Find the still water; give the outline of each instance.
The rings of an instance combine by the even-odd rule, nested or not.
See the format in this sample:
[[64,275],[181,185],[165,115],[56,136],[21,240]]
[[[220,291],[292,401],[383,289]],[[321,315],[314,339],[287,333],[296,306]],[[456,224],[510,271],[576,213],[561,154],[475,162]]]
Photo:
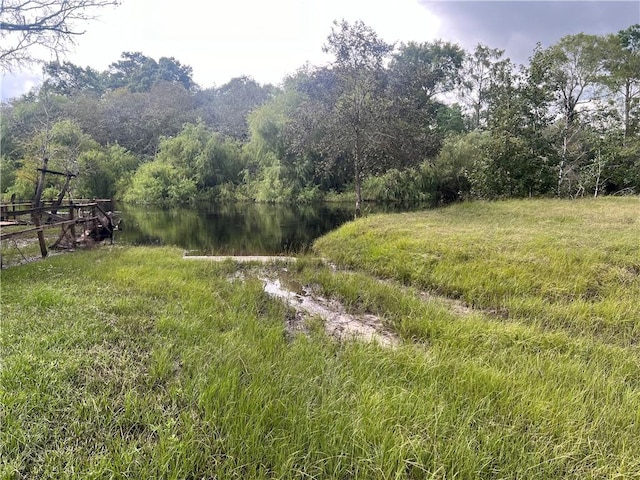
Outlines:
[[121,244],[150,245],[167,245],[178,246],[191,255],[269,255],[303,253],[309,249],[315,239],[342,224],[353,219],[353,204],[330,204],[295,206],[235,203],[209,205],[196,208],[180,208],[168,209],[123,205],[117,205],[121,215],[120,230],[115,232],[115,242]]

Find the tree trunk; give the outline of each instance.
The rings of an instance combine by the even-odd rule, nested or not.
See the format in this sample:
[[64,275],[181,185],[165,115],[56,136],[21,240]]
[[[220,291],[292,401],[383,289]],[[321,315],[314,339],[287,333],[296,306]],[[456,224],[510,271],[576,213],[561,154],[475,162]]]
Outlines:
[[567,159],[568,139],[568,129],[565,127],[563,138],[562,154],[561,156],[558,171],[557,194],[559,198],[561,194],[562,185],[564,181],[564,170]]
[[359,218],[361,215],[361,205],[362,203],[361,186],[362,177],[361,172],[361,151],[360,140],[357,135],[356,140],[354,160],[355,182],[355,192],[356,196],[355,205],[355,218]]
[[630,133],[630,118],[631,102],[632,98],[631,93],[631,85],[629,80],[627,80],[625,86],[624,111],[624,122],[623,143],[623,147],[625,147],[627,142],[628,137]]

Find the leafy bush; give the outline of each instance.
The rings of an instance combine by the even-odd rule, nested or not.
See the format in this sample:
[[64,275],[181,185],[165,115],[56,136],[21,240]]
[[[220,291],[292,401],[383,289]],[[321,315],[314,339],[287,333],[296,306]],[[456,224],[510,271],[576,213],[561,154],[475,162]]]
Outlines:
[[197,194],[197,188],[193,179],[188,178],[175,166],[155,160],[144,164],[138,169],[133,177],[130,185],[123,197],[124,202],[148,204],[159,203],[172,203],[185,204],[194,202]]

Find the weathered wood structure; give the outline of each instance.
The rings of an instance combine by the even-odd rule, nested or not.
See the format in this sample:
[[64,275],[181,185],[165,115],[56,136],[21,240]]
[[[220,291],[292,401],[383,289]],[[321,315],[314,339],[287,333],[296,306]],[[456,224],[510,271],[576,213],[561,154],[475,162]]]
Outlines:
[[[79,245],[87,245],[107,239],[112,242],[116,223],[113,217],[113,203],[111,199],[69,200],[65,203],[64,198],[69,189],[70,182],[77,175],[67,172],[60,172],[47,169],[48,160],[44,158],[43,167],[38,169],[40,173],[34,198],[31,202],[17,202],[13,196],[11,202],[0,204],[0,241],[9,240],[35,234],[37,237],[42,257],[46,257],[48,253],[44,231],[50,229],[61,229],[56,241],[48,248],[57,249],[72,249]],[[65,177],[64,185],[55,201],[42,201],[42,195],[47,174]]]

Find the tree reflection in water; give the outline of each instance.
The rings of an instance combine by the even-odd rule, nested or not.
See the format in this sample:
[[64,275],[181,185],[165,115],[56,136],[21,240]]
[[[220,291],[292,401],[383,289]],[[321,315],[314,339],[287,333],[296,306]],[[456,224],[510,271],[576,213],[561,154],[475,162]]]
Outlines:
[[335,204],[307,205],[302,206],[243,203],[206,205],[195,208],[179,208],[165,209],[158,207],[118,205],[118,209],[122,212],[121,231],[116,232],[116,241],[121,244],[148,245],[173,245],[185,249],[191,254],[246,255],[268,255],[302,253],[309,249],[315,239],[353,218],[353,205]]

